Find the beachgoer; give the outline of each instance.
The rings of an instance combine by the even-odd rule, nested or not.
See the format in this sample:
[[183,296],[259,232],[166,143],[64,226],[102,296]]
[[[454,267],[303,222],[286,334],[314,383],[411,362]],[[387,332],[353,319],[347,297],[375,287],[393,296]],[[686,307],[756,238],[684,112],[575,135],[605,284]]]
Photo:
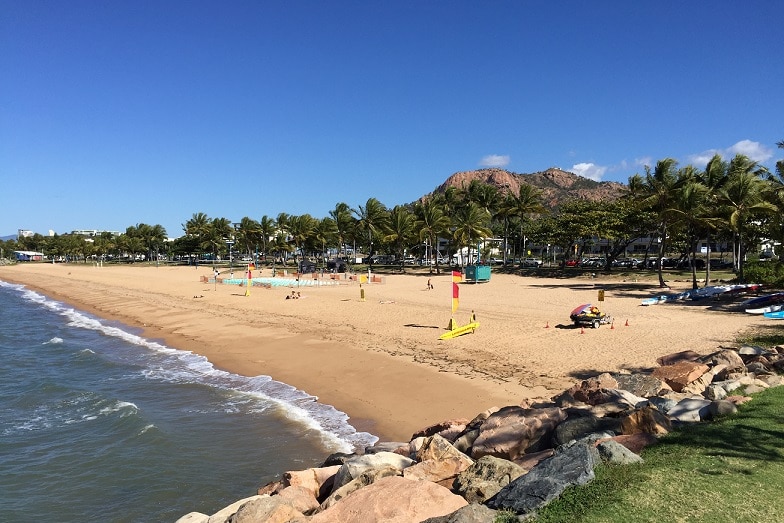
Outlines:
[[434,288],[431,282],[431,280],[429,277],[427,283],[427,288],[428,290],[432,290]]

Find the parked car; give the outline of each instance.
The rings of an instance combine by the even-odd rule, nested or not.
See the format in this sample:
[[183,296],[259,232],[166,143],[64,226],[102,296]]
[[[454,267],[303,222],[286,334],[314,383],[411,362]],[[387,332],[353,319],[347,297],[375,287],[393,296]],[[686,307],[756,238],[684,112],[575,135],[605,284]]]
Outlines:
[[522,260],[521,261],[520,266],[523,268],[537,268],[541,266],[542,265],[542,261],[538,259],[534,258],[526,258]]
[[614,260],[612,264],[613,267],[624,268],[629,268],[633,269],[639,267],[640,261],[636,259],[632,258],[619,258],[621,259]]
[[601,268],[605,266],[605,258],[586,258],[582,260],[581,265],[582,267],[591,268]]
[[568,267],[575,267],[579,266],[580,262],[580,260],[574,259],[570,259],[565,261],[565,266]]
[[[677,261],[677,268],[682,269],[689,269],[690,267],[689,258],[683,258]],[[693,260],[695,268],[698,270],[701,270],[705,268],[705,260],[698,258]]]
[[733,262],[728,260],[714,259],[710,259],[710,267],[712,270],[731,269],[733,268]]

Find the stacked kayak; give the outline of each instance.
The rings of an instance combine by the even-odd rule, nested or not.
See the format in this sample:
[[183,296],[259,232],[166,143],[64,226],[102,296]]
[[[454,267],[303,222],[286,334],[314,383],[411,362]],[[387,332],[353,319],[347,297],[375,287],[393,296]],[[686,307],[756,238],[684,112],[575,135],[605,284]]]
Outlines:
[[763,314],[781,311],[784,306],[784,292],[779,292],[762,296],[748,300],[742,303],[741,306],[747,313],[754,314]]
[[665,294],[643,300],[641,305],[653,305],[657,304],[688,299],[695,300],[699,300],[712,297],[717,297],[721,295],[730,295],[748,292],[754,292],[759,290],[760,284],[729,284],[731,285],[710,286],[702,288],[689,290],[680,293],[670,294]]

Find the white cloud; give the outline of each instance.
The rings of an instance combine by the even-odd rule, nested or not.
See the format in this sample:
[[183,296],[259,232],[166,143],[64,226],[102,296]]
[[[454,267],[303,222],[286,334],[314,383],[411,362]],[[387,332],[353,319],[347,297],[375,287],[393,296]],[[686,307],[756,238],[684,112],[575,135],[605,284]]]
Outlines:
[[710,149],[687,157],[688,162],[696,167],[703,168],[714,155],[718,154],[726,160],[731,160],[735,155],[740,154],[747,156],[752,160],[761,163],[765,162],[773,157],[773,150],[760,143],[749,140],[742,140],[723,150],[715,149]]
[[737,154],[742,154],[750,158],[751,160],[762,163],[770,159],[773,155],[773,151],[758,142],[754,142],[749,140],[741,140],[727,149],[729,156],[734,156]]
[[491,167],[498,168],[505,167],[509,164],[510,160],[510,156],[506,155],[489,155],[484,157],[483,157],[479,164],[483,167]]
[[635,166],[642,167],[648,166],[652,166],[653,165],[653,161],[652,157],[642,157],[640,158],[636,158],[634,161]]
[[599,166],[592,163],[579,163],[572,166],[572,172],[580,176],[596,181],[601,181],[602,176],[607,172],[607,167],[603,166]]

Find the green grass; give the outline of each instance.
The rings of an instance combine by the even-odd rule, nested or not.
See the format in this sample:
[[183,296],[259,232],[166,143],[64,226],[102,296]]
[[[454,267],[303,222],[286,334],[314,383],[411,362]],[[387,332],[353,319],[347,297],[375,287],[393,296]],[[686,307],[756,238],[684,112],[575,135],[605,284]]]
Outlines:
[[658,444],[643,451],[644,464],[629,466],[601,466],[596,469],[596,479],[588,485],[569,489],[558,499],[539,512],[536,522],[666,522],[759,523],[784,521],[781,493],[784,489],[784,387],[777,387],[755,394],[753,400],[739,407],[739,414],[716,421],[691,425],[667,435]]

